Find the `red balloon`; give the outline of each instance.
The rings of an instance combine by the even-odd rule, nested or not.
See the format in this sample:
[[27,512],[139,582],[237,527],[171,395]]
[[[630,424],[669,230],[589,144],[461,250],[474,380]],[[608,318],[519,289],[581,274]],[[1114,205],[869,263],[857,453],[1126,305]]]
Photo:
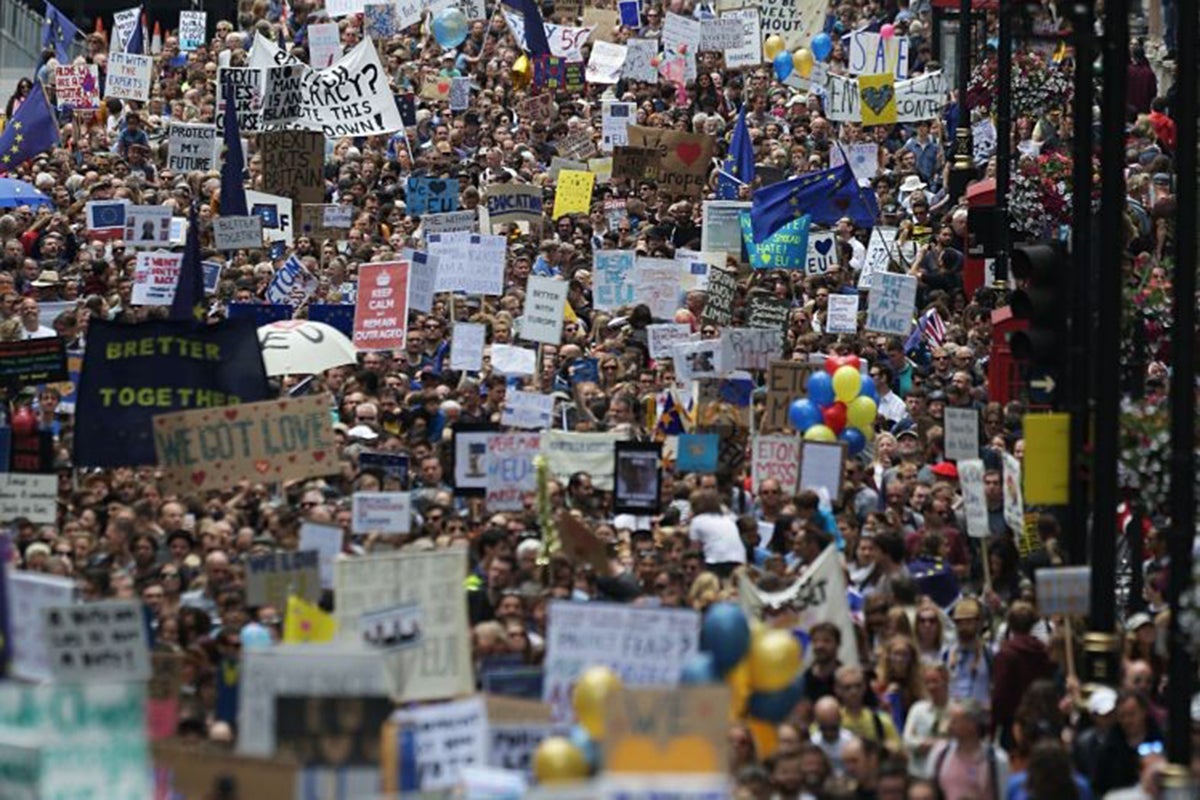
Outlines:
[[10,426],[14,434],[20,436],[27,436],[33,434],[37,429],[37,420],[32,410],[27,406],[19,406],[14,411],[11,419]]
[[836,433],[839,434],[843,431],[847,423],[847,408],[844,402],[837,401],[825,408],[822,412],[823,419],[825,424]]
[[852,366],[856,370],[861,370],[861,361],[858,355],[850,355],[842,358],[842,365]]
[[825,370],[831,377],[836,371],[840,365],[841,358],[836,356],[827,356],[824,363]]

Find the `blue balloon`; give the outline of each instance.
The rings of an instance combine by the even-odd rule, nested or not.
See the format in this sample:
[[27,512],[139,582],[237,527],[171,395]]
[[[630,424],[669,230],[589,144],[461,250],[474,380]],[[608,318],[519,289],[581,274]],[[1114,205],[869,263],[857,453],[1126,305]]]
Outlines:
[[773,692],[753,692],[749,699],[747,708],[750,715],[754,718],[777,724],[785,720],[791,713],[802,698],[802,679],[798,676],[793,682],[784,688]]
[[791,54],[787,50],[783,50],[776,55],[773,61],[773,64],[776,76],[779,81],[784,81],[792,72],[794,67]]
[[878,404],[878,392],[873,378],[867,375],[862,375],[859,395],[869,397]]
[[850,427],[846,427],[839,436],[841,440],[847,443],[849,455],[854,456],[862,452],[865,448],[867,443],[864,434],[856,428]]
[[719,682],[720,678],[713,655],[707,652],[699,652],[692,655],[684,665],[681,672],[680,683],[686,685],[701,685]]
[[817,61],[824,62],[832,52],[833,44],[831,37],[826,33],[822,32],[814,36],[810,44],[810,50]]
[[741,607],[735,603],[720,602],[714,604],[707,610],[702,623],[700,646],[701,650],[712,655],[714,665],[718,673],[723,676],[740,662],[748,650],[751,636],[749,624]]
[[600,751],[598,745],[582,725],[573,725],[569,733],[569,741],[579,749],[584,756],[592,773],[598,771],[600,760]]
[[810,426],[822,423],[823,419],[821,411],[814,402],[806,398],[799,398],[790,404],[788,415],[793,428],[800,432],[806,431]]
[[434,37],[440,46],[447,49],[456,47],[464,41],[468,32],[468,22],[464,14],[459,8],[452,6],[441,10],[434,18],[432,26]]
[[241,644],[245,650],[260,650],[269,649],[272,645],[272,641],[270,633],[265,627],[258,623],[251,622],[245,625],[241,630],[239,636]]
[[835,394],[831,376],[826,372],[822,370],[813,372],[810,376],[807,383],[808,399],[819,407],[823,408],[835,402]]

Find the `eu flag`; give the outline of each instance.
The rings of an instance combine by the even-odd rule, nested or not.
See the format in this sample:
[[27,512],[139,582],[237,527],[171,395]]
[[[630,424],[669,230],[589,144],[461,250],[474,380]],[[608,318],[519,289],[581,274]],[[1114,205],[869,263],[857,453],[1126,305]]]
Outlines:
[[30,93],[14,114],[11,121],[0,136],[0,172],[10,172],[25,162],[59,143],[59,128],[40,82],[35,79]]
[[522,14],[524,19],[525,46],[531,56],[548,56],[552,55],[546,34],[544,21],[539,7],[539,3],[534,0],[504,0],[504,3]]
[[144,34],[142,23],[142,6],[138,7],[137,21],[126,44],[125,51],[128,54],[145,55]]
[[244,184],[245,167],[234,98],[234,90],[231,84],[226,83],[222,88],[224,107],[223,129],[224,159],[221,169],[220,200],[220,213],[225,216],[249,216]]
[[197,322],[203,322],[205,318],[205,299],[204,276],[199,239],[199,226],[196,210],[193,205],[189,219],[185,248],[169,318],[176,321],[191,320]]
[[843,217],[848,217],[859,227],[873,227],[879,212],[872,194],[861,191],[849,165],[844,163],[832,168],[806,174],[759,189],[752,196],[752,220],[754,241],[760,243],[765,241],[786,224],[806,213],[814,224],[833,225]]
[[79,28],[65,15],[49,2],[46,2],[45,22],[43,27],[42,42],[42,48],[55,47],[56,57],[59,62],[66,63],[70,60],[69,48],[81,32]]
[[755,178],[755,168],[754,151],[745,116],[745,104],[742,105],[732,136],[729,155],[724,164],[724,174],[719,175],[718,182],[719,196],[723,199],[737,199],[738,184],[751,184]]

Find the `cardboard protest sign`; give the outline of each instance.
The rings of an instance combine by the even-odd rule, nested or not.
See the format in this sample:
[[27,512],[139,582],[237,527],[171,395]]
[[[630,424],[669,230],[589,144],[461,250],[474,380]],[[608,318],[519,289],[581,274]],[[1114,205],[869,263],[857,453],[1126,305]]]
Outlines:
[[1062,615],[1085,616],[1090,613],[1090,602],[1091,566],[1069,566],[1040,568],[1035,571],[1035,579],[1038,611],[1044,616]]
[[638,256],[634,272],[634,290],[635,302],[647,305],[653,317],[657,319],[673,319],[676,311],[680,307],[682,298],[680,269],[678,263],[671,260],[658,258],[649,258]]
[[[908,123],[939,118],[947,96],[945,80],[940,70],[907,80],[893,81],[893,96],[888,105],[894,104],[897,122]],[[826,107],[829,120],[840,122],[865,122],[865,114],[874,112],[864,111],[859,79],[842,76],[830,73],[826,87]]]
[[[701,197],[706,189],[708,175],[714,150],[714,139],[706,135],[631,125],[629,129],[630,146],[655,149],[658,153],[659,160],[658,179],[660,192],[669,197]],[[616,166],[614,162],[614,175],[616,175]]]
[[137,252],[131,301],[137,305],[145,305],[168,306],[172,303],[177,285],[183,257],[181,253],[155,252]]
[[890,73],[876,75],[860,75],[858,81],[861,103],[862,124],[864,128],[879,125],[891,125],[897,122],[898,114],[896,102],[895,79]]
[[407,310],[407,280],[408,264],[404,262],[366,263],[359,268],[359,295],[355,310],[353,344],[358,351],[396,350],[404,348],[408,315]]
[[550,427],[555,399],[552,395],[507,389],[500,424],[512,427],[539,430]]
[[155,774],[167,783],[167,797],[177,795],[186,798],[204,797],[223,778],[231,779],[238,790],[251,797],[291,798],[295,796],[299,772],[298,765],[289,759],[273,758],[251,758],[235,755],[223,748],[180,744],[176,742],[156,742],[152,747]]
[[359,629],[361,633],[363,643],[369,647],[392,652],[417,646],[421,643],[424,624],[424,613],[418,603],[404,603],[364,613],[360,619]]
[[566,481],[577,471],[587,471],[592,477],[594,486],[601,491],[613,491],[615,443],[624,439],[623,434],[575,432],[548,430],[543,433],[541,441],[542,455],[546,457],[550,470],[559,480]]
[[556,220],[565,215],[574,213],[587,214],[590,210],[593,189],[595,182],[595,175],[590,172],[574,170],[563,170],[558,177],[556,188],[553,218]]
[[180,10],[179,15],[178,35],[180,52],[191,52],[205,45],[207,37],[206,29],[207,23],[207,13],[203,11]]
[[857,294],[850,295],[844,294],[830,294],[828,300],[825,332],[832,334],[856,334],[858,327],[858,311],[859,299]]
[[975,408],[958,408],[946,407],[944,411],[944,438],[946,458],[956,461],[980,458],[979,410]]
[[410,531],[412,511],[410,493],[405,491],[379,492],[364,492],[360,491],[353,494],[352,505],[352,532],[358,534],[379,533],[387,535],[405,534]]
[[209,172],[216,169],[219,144],[218,132],[215,125],[178,123],[172,121],[168,130],[168,150],[167,169],[179,173],[195,171]]
[[984,466],[981,459],[961,459],[956,463],[959,479],[959,483],[963,493],[964,510],[966,518],[968,535],[973,538],[986,538],[990,535],[987,504],[984,489]]
[[338,602],[335,609],[341,639],[354,638],[358,635],[358,621],[363,613],[404,603],[418,603],[423,610],[425,623],[421,645],[384,658],[396,684],[393,697],[408,702],[451,697],[471,693],[474,683],[466,598],[460,587],[467,574],[467,557],[463,550],[417,553],[385,553],[362,559],[340,560],[334,563],[334,582]]
[[606,770],[613,773],[725,773],[728,767],[729,747],[728,727],[729,690],[723,686],[686,686],[669,689],[641,689],[625,688],[609,700],[604,748]]
[[407,205],[409,213],[420,215],[424,214],[450,212],[458,210],[459,194],[459,181],[455,178],[434,178],[422,176],[410,176],[407,183]]
[[286,64],[268,68],[265,72],[265,88],[261,111],[261,122],[264,127],[294,122],[302,116],[305,93],[304,85],[309,72],[306,66],[298,64]]
[[790,423],[788,419],[788,409],[793,400],[807,396],[807,380],[813,369],[813,365],[794,361],[777,361],[771,363],[768,370],[766,406],[760,431],[766,433],[783,430],[790,430]]
[[556,519],[556,527],[563,553],[575,564],[589,564],[597,575],[607,575],[609,570],[607,544],[594,533],[590,527],[567,511],[560,511]]
[[16,473],[0,472],[0,523],[7,523],[22,517],[34,523],[53,525],[57,523],[57,514],[58,480],[56,475],[42,475],[31,473]]
[[188,408],[213,408],[265,398],[269,389],[253,322],[246,320],[229,320],[221,324],[196,327],[187,323],[150,321],[134,326],[117,325],[100,320],[91,320],[76,406],[75,464],[93,466],[148,465],[156,462],[152,416]]
[[389,751],[413,753],[412,759],[401,759],[395,762],[396,769],[383,777],[387,791],[420,792],[457,787],[460,782],[460,772],[465,768],[486,766],[488,762],[488,721],[483,696],[475,696],[462,700],[405,710],[396,712],[384,733],[385,746]]
[[147,635],[139,601],[113,600],[76,605],[54,606],[42,610],[47,639],[48,662],[56,680],[67,683],[147,680],[151,676]]
[[486,338],[486,326],[481,323],[464,323],[460,322],[454,324],[451,343],[450,364],[450,370],[478,371],[482,366],[483,350]]
[[318,552],[314,550],[302,551],[284,551],[248,556],[246,562],[246,603],[251,606],[271,605],[280,610],[285,609],[288,595],[293,595],[314,604],[319,601],[321,593]]
[[290,130],[265,131],[259,136],[260,144],[259,152],[262,158],[262,188],[264,192],[290,198],[296,204],[315,204],[323,202],[325,196],[324,169],[324,135],[318,132]]
[[830,270],[839,267],[836,234],[832,231],[817,231],[809,229],[807,257],[805,267],[806,275],[824,275]]
[[801,47],[807,47],[813,38],[824,30],[827,4],[824,0],[767,0],[759,5],[762,19],[761,34],[764,37],[776,34],[784,39],[785,49],[791,52]]
[[910,41],[908,37],[902,36],[885,39],[877,32],[866,30],[852,32],[848,37],[849,42],[846,49],[847,65],[847,72],[852,75],[874,75],[891,74],[897,82],[909,78]]
[[868,298],[868,309],[865,330],[901,337],[907,336],[912,327],[918,281],[916,276],[882,272],[874,276]]
[[434,286],[436,292],[461,292],[468,295],[502,295],[504,291],[504,270],[506,262],[507,242],[503,235],[454,233],[427,236],[430,256],[438,256],[438,265]]
[[[47,337],[39,339],[30,339],[8,342],[0,342],[0,384],[10,384],[25,385],[66,381],[68,377],[66,358],[66,342],[60,337]],[[7,465],[0,459],[0,468]]]
[[561,342],[567,296],[568,285],[565,281],[550,277],[529,276],[524,311],[521,326],[521,338],[532,341],[556,345]]
[[623,77],[631,81],[654,83],[658,83],[658,74],[655,60],[659,53],[660,43],[657,38],[632,38],[626,41],[626,58],[623,69]]
[[105,87],[105,97],[126,99],[142,102],[149,102],[152,80],[153,57],[120,52],[109,53]]
[[257,249],[262,247],[263,241],[263,221],[260,216],[252,214],[247,216],[233,216],[221,215],[213,219],[214,244],[218,250],[229,251],[245,249]]
[[543,213],[543,191],[541,187],[522,184],[503,183],[488,185],[485,191],[485,199],[490,220],[493,225],[504,223],[523,221],[533,224],[541,222]]
[[283,481],[326,475],[338,469],[328,397],[315,395],[248,404],[224,409],[203,409],[156,416],[154,421],[155,447],[165,483],[176,492],[185,493],[212,488],[226,488],[241,480],[262,481]]
[[801,438],[797,435],[760,435],[753,438],[751,455],[753,491],[757,494],[764,480],[771,479],[779,482],[783,495],[790,496],[796,492],[799,484],[801,453]]
[[626,687],[676,687],[684,664],[699,648],[699,614],[691,609],[670,609],[599,603],[580,604],[553,600],[549,605],[546,643],[544,701],[552,707],[556,721],[572,720],[571,696],[576,680],[586,668],[599,665],[608,666],[618,673]]
[[521,510],[537,487],[533,459],[540,453],[540,435],[536,433],[498,433],[489,436],[487,446],[487,462],[486,501],[487,507],[498,511],[509,510]]
[[97,108],[100,100],[99,90],[98,67],[93,64],[74,65],[58,65],[55,70],[55,88],[58,105],[80,110]]
[[9,625],[7,646],[10,654],[9,674],[13,677],[31,681],[43,682],[53,679],[54,670],[48,645],[43,610],[71,604],[76,600],[76,585],[71,579],[24,571],[14,571],[6,576],[6,599]]
[[756,8],[741,8],[722,12],[721,19],[737,19],[741,24],[741,37],[739,43],[731,47],[724,48],[726,66],[730,69],[753,68],[762,63],[762,44],[764,37],[762,32],[760,11]]

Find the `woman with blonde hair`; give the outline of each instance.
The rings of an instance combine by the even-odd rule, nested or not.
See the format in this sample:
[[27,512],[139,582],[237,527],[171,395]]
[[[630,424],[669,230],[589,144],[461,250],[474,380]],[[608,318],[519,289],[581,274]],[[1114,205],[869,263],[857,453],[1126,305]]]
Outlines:
[[714,573],[706,571],[697,575],[690,588],[687,600],[690,607],[702,613],[712,604],[720,599],[720,580]]
[[884,647],[878,663],[876,690],[882,701],[889,709],[897,730],[903,730],[909,711],[917,701],[925,698],[926,694],[922,676],[920,659],[915,641],[909,636],[893,634]]

